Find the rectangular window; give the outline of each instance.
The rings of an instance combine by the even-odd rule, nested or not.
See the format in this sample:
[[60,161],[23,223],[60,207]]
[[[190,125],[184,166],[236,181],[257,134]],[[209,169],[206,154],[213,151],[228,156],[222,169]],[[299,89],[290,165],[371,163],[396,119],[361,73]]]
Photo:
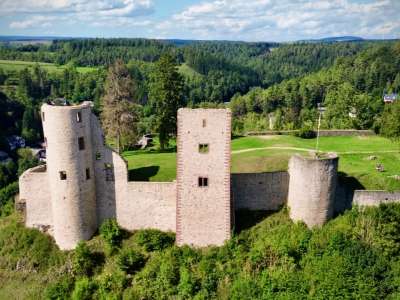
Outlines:
[[206,127],[206,119],[203,119],[202,122],[202,126],[203,128]]
[[209,151],[209,145],[207,144],[199,144],[199,153],[208,153]]
[[90,178],[90,169],[88,168],[86,168],[86,180],[89,180]]
[[67,176],[66,171],[61,171],[59,172],[60,178],[60,180],[66,180],[67,178]]
[[77,112],[76,117],[78,123],[82,122],[82,119],[81,112]]
[[45,114],[46,113],[42,112],[42,122],[46,121],[45,120]]
[[104,164],[105,168],[105,173],[106,181],[114,181],[114,178],[113,167],[111,163],[106,163]]
[[80,137],[78,138],[79,150],[84,150],[85,148],[84,138],[82,137]]
[[97,160],[101,160],[101,153],[100,152],[96,152],[95,160],[96,159]]
[[198,180],[198,186],[201,187],[207,187],[208,185],[208,178],[206,177],[199,177]]

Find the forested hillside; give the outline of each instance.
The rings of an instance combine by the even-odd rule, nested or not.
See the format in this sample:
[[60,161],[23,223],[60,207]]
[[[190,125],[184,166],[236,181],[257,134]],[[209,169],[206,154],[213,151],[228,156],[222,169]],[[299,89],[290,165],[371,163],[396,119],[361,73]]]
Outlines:
[[268,115],[272,112],[275,129],[297,129],[302,127],[315,128],[315,123],[317,119],[317,108],[318,102],[326,108],[322,124],[323,128],[338,128],[375,129],[379,131],[381,120],[381,116],[384,110],[383,93],[392,93],[400,91],[400,43],[383,45],[371,45],[356,55],[337,58],[334,65],[311,74],[287,80],[279,84],[274,85],[266,89],[257,88],[242,96],[236,95],[231,102],[232,113],[237,117],[234,127],[237,132],[252,130],[265,130],[269,128]]

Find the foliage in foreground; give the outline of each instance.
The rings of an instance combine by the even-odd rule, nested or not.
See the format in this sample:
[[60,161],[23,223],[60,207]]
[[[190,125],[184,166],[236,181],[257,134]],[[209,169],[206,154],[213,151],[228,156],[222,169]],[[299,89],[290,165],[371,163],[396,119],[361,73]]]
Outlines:
[[[170,243],[171,235],[152,230],[139,231],[125,238],[120,247],[111,256],[105,256],[106,246],[101,237],[96,237],[89,242],[80,244],[77,250],[68,253],[59,251],[50,238],[34,230],[26,229],[19,223],[16,214],[0,219],[0,277],[0,295],[5,295],[3,291],[10,291],[9,284],[21,284],[28,279],[31,283],[24,292],[13,291],[19,298],[76,299],[168,299],[172,297],[179,299],[303,299],[307,298],[330,299],[397,299],[400,295],[400,205],[386,205],[378,208],[353,209],[336,218],[320,229],[309,230],[302,224],[294,224],[289,220],[286,209],[274,214],[251,228],[236,235],[222,247],[212,247],[205,249],[179,248]],[[85,267],[78,272],[78,265]],[[84,256],[85,263],[80,262]]]

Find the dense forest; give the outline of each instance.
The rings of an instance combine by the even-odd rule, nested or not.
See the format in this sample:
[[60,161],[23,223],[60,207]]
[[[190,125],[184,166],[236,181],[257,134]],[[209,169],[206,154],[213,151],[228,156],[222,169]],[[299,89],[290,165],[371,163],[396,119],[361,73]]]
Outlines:
[[400,43],[389,45],[372,45],[355,55],[337,58],[332,66],[311,74],[283,81],[266,89],[255,88],[245,95],[236,95],[232,98],[231,107],[233,114],[237,117],[234,125],[235,131],[240,132],[252,130],[264,130],[269,129],[268,116],[272,114],[274,121],[274,129],[295,129],[303,127],[314,128],[317,117],[317,107],[319,103],[326,108],[322,126],[328,128],[347,129],[351,128],[362,129],[374,129],[379,132],[382,114],[384,110],[383,93],[394,93],[400,91]]

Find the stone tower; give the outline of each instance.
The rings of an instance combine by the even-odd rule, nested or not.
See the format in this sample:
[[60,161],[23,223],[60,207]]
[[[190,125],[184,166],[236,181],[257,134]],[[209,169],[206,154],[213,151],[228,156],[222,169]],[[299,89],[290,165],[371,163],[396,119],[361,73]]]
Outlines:
[[230,167],[231,133],[231,112],[226,109],[191,109],[183,108],[178,111],[178,140],[177,145],[178,149],[177,160],[177,222],[176,226],[177,244],[182,245],[186,244],[200,247],[211,245],[222,245],[231,235]]
[[95,180],[91,130],[91,109],[89,104],[85,103],[77,106],[57,106],[44,104],[41,109],[43,128],[46,145],[47,159],[47,169],[49,181],[54,235],[55,240],[61,249],[73,249],[79,241],[89,239],[97,229]]
[[290,179],[289,183],[288,204],[290,211],[290,216],[293,221],[303,221],[309,227],[320,226],[327,222],[332,216],[334,207],[335,195],[337,180],[338,158],[336,154],[330,153],[321,158],[307,157],[299,155],[295,155],[290,159],[289,166],[289,171]]

